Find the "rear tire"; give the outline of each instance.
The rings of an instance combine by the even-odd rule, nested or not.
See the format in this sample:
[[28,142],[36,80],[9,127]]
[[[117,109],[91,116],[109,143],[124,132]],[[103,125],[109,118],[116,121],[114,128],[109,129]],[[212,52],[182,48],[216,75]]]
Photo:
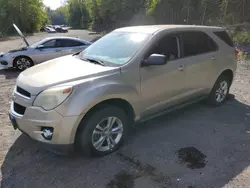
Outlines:
[[109,154],[117,150],[122,144],[127,135],[128,131],[128,118],[124,111],[118,107],[112,106],[104,106],[104,107],[91,114],[91,116],[85,120],[80,123],[76,138],[76,144],[78,148],[86,155],[91,156],[104,156]]
[[230,80],[227,76],[221,75],[217,80],[213,88],[208,97],[208,101],[207,99],[208,104],[209,104],[213,106],[222,106],[220,105],[224,104],[228,97],[230,88]]

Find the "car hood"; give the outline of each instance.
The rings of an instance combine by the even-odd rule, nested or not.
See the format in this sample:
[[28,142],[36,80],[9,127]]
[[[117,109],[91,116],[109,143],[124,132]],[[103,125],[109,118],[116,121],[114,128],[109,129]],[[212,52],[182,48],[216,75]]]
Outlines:
[[26,47],[22,47],[22,48],[10,50],[8,53],[13,53],[21,51],[27,51],[29,49]]
[[10,55],[15,56],[16,54],[15,53],[28,51],[28,50],[32,49],[29,47],[21,47],[23,48],[12,49],[14,50],[9,50],[9,51],[5,53],[6,52],[0,52],[0,57],[2,57]]
[[48,61],[30,68],[24,71],[18,76],[17,81],[17,85],[31,93],[31,95],[36,95],[45,89],[49,87],[53,86],[83,79],[99,77],[116,72],[120,72],[120,67],[108,67],[95,64],[82,60],[75,56],[70,55]]
[[28,48],[29,44],[25,37],[18,27],[14,24],[13,25],[13,26],[17,32],[18,34],[23,40],[27,46]]

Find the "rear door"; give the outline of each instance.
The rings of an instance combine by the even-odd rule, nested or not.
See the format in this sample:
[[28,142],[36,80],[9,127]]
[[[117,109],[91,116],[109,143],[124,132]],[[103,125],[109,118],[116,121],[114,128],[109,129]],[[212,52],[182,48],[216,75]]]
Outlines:
[[181,39],[182,57],[185,61],[184,67],[186,74],[186,86],[188,90],[187,100],[194,98],[205,95],[210,91],[211,87],[211,80],[213,80],[216,75],[217,70],[218,46],[210,36],[204,32],[200,31],[188,31],[180,33]]
[[62,45],[62,50],[61,52],[62,56],[67,55],[68,55],[81,51],[88,46],[84,43],[80,41],[71,39],[60,39],[61,47]]

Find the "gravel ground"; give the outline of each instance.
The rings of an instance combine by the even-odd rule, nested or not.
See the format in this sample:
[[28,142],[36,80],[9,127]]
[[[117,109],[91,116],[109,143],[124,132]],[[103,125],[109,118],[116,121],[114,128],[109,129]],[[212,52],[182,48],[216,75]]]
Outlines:
[[[239,63],[236,78],[231,90],[230,98],[224,106],[217,108],[212,108],[202,104],[195,104],[188,107],[144,123],[135,128],[127,143],[120,150],[113,154],[102,158],[87,158],[79,156],[64,157],[55,155],[47,151],[38,144],[19,132],[13,130],[8,119],[9,99],[18,73],[10,70],[6,71],[0,69],[0,162],[1,168],[0,179],[2,188],[44,187],[49,188],[64,187],[79,188],[77,187],[94,188],[207,188],[227,187],[248,188],[250,184],[249,178],[250,174],[250,129],[249,125],[250,115],[250,72],[244,63]],[[20,41],[20,40],[0,42],[0,51],[4,51]],[[86,31],[72,31],[67,35],[78,36],[84,39],[89,37]],[[37,36],[28,38],[29,42],[39,40]]]

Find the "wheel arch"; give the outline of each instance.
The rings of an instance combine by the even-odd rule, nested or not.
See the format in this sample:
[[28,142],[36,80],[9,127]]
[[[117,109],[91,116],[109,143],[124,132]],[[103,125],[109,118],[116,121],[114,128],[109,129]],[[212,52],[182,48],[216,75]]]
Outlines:
[[74,143],[76,142],[77,136],[77,135],[79,132],[81,125],[82,124],[87,121],[89,117],[90,117],[97,111],[101,109],[106,106],[114,106],[122,109],[128,117],[131,125],[135,122],[135,117],[136,115],[134,109],[131,104],[127,101],[123,99],[119,98],[111,98],[113,99],[108,99],[100,102],[95,105],[88,110],[86,114],[82,117],[81,118],[78,125],[77,124],[77,128],[74,134],[73,133],[74,139]]
[[219,76],[219,77],[223,75],[224,76],[228,77],[230,82],[230,87],[232,84],[234,76],[234,73],[231,69],[227,69],[223,71]]
[[[226,98],[225,98],[221,101],[216,101],[215,97],[216,93],[217,87],[219,83],[218,81],[219,81],[226,78],[227,80],[228,78],[229,84],[227,94],[228,96],[229,91],[233,81],[234,75],[234,74],[233,70],[229,69],[226,69],[224,70],[220,73],[213,86],[212,89],[211,89],[207,99],[208,104],[209,104],[216,107],[221,105],[225,102]],[[227,97],[226,94],[225,96]]]
[[30,60],[32,64],[33,67],[34,63],[34,62],[31,57],[30,57],[26,55],[20,55],[16,56],[13,60],[13,65],[14,69],[16,66],[16,62],[18,58],[22,58],[22,57],[26,58]]

